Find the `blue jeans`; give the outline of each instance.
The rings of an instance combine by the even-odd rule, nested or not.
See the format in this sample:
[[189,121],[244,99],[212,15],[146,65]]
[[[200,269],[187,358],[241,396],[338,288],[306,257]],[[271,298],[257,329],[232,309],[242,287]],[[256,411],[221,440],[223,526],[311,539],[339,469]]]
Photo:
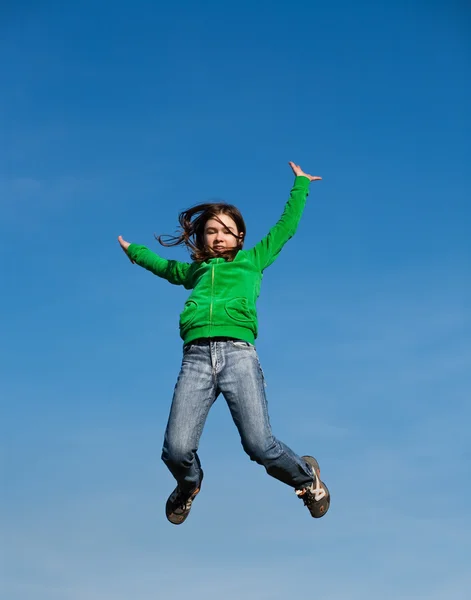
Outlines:
[[296,489],[303,488],[312,482],[313,476],[305,462],[289,448],[272,435],[268,414],[264,378],[254,346],[243,340],[199,340],[184,347],[182,365],[176,384],[163,446],[162,459],[172,473],[181,489],[189,492],[200,485],[202,472],[197,452],[200,438],[210,408],[220,394],[224,396],[241,437],[242,446],[251,459],[264,467],[269,475]]

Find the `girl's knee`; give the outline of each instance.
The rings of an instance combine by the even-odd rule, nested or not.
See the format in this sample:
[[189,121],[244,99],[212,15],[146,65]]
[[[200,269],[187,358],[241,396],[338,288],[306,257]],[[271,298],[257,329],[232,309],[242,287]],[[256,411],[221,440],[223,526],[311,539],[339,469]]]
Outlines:
[[244,450],[247,454],[251,460],[261,465],[266,465],[269,461],[273,459],[273,455],[275,447],[274,440],[266,441],[250,440],[252,441],[246,441],[243,445]]
[[164,463],[168,465],[183,466],[191,464],[193,459],[194,454],[194,450],[183,445],[179,444],[166,444],[163,449],[161,457]]

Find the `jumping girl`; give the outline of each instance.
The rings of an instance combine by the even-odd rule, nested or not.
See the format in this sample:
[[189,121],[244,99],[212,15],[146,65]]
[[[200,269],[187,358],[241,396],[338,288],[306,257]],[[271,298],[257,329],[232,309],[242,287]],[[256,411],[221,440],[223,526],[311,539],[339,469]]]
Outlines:
[[310,182],[322,179],[304,173],[300,166],[289,162],[296,178],[281,219],[259,243],[249,250],[243,250],[246,228],[242,216],[236,207],[223,203],[201,204],[183,212],[179,216],[180,234],[164,241],[160,235],[157,240],[164,246],[186,245],[193,261],[188,263],[164,259],[143,246],[127,242],[120,235],[117,240],[131,261],[172,283],[192,291],[180,316],[180,335],[183,341],[183,360],[175,388],[163,446],[162,459],[178,483],[166,502],[166,517],[172,524],[181,524],[187,518],[194,500],[201,488],[203,473],[197,452],[201,434],[210,408],[220,394],[225,398],[238,431],[245,451],[251,459],[264,467],[269,475],[292,487],[315,518],[323,517],[330,505],[330,493],[321,479],[318,462],[311,456],[299,456],[273,436],[268,416],[264,380],[254,343],[258,332],[256,305],[264,270],[274,262],[284,245],[295,233],[306,203]]

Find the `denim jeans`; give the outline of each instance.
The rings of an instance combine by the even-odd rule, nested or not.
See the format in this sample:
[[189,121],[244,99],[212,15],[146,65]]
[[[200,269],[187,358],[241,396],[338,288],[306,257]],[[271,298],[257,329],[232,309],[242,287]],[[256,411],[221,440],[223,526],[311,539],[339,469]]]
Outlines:
[[251,459],[264,467],[269,475],[294,488],[303,488],[312,482],[313,476],[305,462],[289,448],[273,436],[268,416],[264,377],[260,365],[255,347],[247,342],[235,340],[216,340],[210,339],[188,344],[184,347],[182,365],[176,384],[162,451],[162,459],[177,481],[180,488],[189,492],[199,486],[202,478],[201,464],[197,453],[200,437],[210,408],[220,394],[224,396],[241,438],[242,446]]

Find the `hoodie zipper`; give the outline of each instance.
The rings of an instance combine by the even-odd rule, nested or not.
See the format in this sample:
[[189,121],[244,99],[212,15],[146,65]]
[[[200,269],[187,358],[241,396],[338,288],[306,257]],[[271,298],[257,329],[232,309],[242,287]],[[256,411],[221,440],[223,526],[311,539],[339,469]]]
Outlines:
[[211,333],[213,309],[213,293],[214,289],[215,271],[215,264],[214,262],[211,266],[212,271],[211,276],[211,291],[210,312],[210,320],[209,335],[211,338]]

